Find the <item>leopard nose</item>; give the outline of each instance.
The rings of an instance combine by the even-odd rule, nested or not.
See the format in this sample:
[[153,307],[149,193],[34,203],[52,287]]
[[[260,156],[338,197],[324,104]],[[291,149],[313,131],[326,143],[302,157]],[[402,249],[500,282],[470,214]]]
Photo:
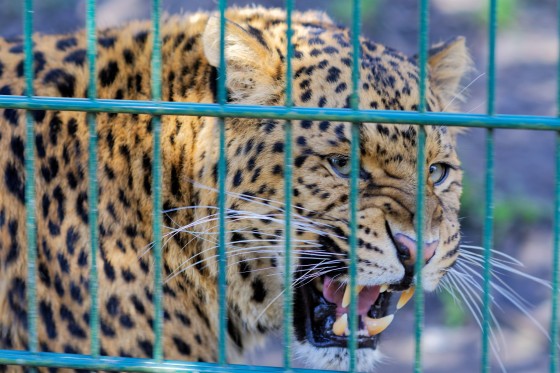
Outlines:
[[[395,243],[396,243],[397,253],[401,262],[407,267],[415,265],[417,256],[417,241],[401,233],[397,233],[394,237]],[[440,240],[436,240],[429,243],[424,244],[423,253],[425,264],[435,255],[435,251]]]

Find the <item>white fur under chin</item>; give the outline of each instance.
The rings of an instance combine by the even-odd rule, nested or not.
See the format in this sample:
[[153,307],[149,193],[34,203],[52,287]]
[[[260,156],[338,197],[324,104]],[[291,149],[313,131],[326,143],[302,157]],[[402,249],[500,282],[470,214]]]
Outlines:
[[[331,347],[325,348],[318,348],[313,346],[308,343],[302,343],[296,341],[294,351],[297,359],[301,360],[306,366],[312,369],[317,369],[338,370],[343,371],[349,369],[349,354],[346,348]],[[383,360],[383,354],[377,350],[365,349],[356,349],[356,358],[357,362],[356,367],[357,371],[362,372],[374,372],[375,368]]]

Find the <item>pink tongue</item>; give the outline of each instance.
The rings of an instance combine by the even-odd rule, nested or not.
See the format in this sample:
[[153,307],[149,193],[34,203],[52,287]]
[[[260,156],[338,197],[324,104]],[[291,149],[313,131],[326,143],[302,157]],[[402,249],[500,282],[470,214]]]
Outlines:
[[[329,302],[337,305],[337,316],[347,312],[348,312],[348,308],[342,307],[342,302],[344,294],[346,288],[346,284],[335,281],[329,277],[325,277],[323,287],[323,297]],[[365,286],[358,295],[358,307],[357,311],[358,315],[365,315],[378,298],[380,287],[378,286]]]

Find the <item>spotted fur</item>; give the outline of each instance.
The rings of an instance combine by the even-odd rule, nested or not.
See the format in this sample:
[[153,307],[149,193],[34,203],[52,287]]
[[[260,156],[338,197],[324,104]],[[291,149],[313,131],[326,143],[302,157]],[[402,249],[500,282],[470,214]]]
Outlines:
[[[151,357],[153,350],[153,258],[149,249],[152,242],[152,118],[146,114],[97,114],[99,206],[99,299],[101,354],[115,356]],[[164,240],[164,276],[170,278],[164,285],[164,358],[216,362],[217,317],[215,243],[216,221],[207,218],[215,215],[218,147],[216,118],[168,115],[162,118],[163,198],[164,224],[171,229],[193,226],[175,232]],[[38,325],[40,351],[89,354],[90,318],[89,269],[91,263],[88,215],[88,130],[85,113],[37,110],[30,113],[35,121]],[[283,123],[277,120],[227,119],[227,132],[228,248],[228,349],[230,361],[238,361],[242,354],[282,325],[283,205]],[[358,248],[360,281],[368,284],[399,283],[406,272],[385,227],[415,238],[417,127],[368,123],[361,126],[361,167]],[[348,180],[337,176],[326,160],[330,154],[350,154],[350,123],[303,120],[294,122],[294,186],[293,191],[296,250],[303,250],[303,241],[318,244],[334,259],[343,279],[348,255]],[[25,112],[3,108],[0,119],[0,348],[25,349],[28,342],[26,292],[27,288],[24,179]],[[285,12],[275,9],[249,8],[228,10],[226,48],[228,101],[241,104],[283,105],[285,98]],[[293,95],[295,106],[349,108],[351,88],[351,51],[349,29],[337,25],[319,11],[294,15]],[[163,23],[163,101],[216,103],[219,28],[216,14],[198,13],[165,19]],[[424,286],[431,291],[457,258],[459,237],[458,209],[462,183],[454,131],[443,127],[427,126],[427,166],[440,161],[452,165],[448,179],[441,185],[426,184],[426,241],[440,240],[435,254],[424,269]],[[148,22],[133,22],[124,27],[99,31],[97,77],[99,98],[150,100],[150,58],[152,39]],[[415,59],[362,38],[360,60],[360,107],[364,109],[416,110],[418,106],[418,69]],[[86,97],[88,78],[85,32],[62,35],[34,35],[34,89],[37,96]],[[447,110],[469,61],[462,38],[431,50],[427,108],[432,111]],[[0,39],[0,95],[24,95],[22,41]],[[344,369],[347,363],[345,351],[319,351],[298,337],[297,343],[316,366]],[[359,361],[359,369],[370,370],[376,357],[362,350]]]

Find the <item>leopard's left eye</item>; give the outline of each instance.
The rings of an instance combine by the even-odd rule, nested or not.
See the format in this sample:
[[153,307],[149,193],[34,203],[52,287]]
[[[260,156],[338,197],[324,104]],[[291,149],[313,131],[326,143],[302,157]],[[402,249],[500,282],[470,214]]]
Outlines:
[[432,183],[437,186],[438,185],[442,183],[446,178],[448,174],[449,167],[450,166],[444,163],[435,163],[430,166],[429,171],[429,178]]
[[351,171],[351,165],[349,157],[341,155],[328,156],[328,161],[335,173],[339,176],[344,178],[348,178]]

